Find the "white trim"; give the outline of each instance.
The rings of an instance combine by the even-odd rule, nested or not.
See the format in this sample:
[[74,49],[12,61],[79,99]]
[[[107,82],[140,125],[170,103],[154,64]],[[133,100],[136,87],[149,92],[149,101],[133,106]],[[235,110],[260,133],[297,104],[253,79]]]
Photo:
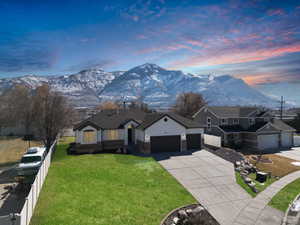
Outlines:
[[[228,122],[229,119],[227,118],[221,118],[220,121],[221,119],[221,123],[219,124],[224,125],[228,125],[229,120]],[[223,121],[224,119],[224,123]]]
[[207,108],[207,106],[205,105],[203,106],[191,117],[194,118],[205,108]]
[[[255,131],[258,132],[264,128],[268,125],[276,129],[278,129],[278,128],[274,126],[271,122],[268,122],[268,123],[264,125],[264,126],[257,130]],[[278,131],[280,131],[279,129]],[[268,132],[269,132],[269,131],[268,130]],[[275,132],[275,131],[274,130],[274,132]]]
[[[232,121],[233,125],[239,125],[240,122],[239,118],[232,118],[233,122]],[[234,122],[237,121],[237,123]]]

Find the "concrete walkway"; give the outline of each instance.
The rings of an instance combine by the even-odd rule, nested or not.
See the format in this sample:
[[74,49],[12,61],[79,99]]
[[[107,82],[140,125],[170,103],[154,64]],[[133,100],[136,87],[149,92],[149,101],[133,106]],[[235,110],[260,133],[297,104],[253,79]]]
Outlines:
[[167,154],[162,154],[156,157],[160,164],[182,184],[203,206],[207,208],[210,213],[223,225],[232,225],[234,219],[239,213],[249,202],[251,198],[236,182],[233,164],[205,150],[201,150],[188,155],[183,155],[171,156]]
[[285,186],[295,180],[300,178],[300,170],[290,174],[273,183],[262,192],[260,193],[252,200],[249,203],[239,214],[236,218],[233,224],[236,225],[280,225],[283,219],[284,213],[278,210],[272,208],[268,206],[269,201]]
[[281,156],[286,157],[292,159],[296,161],[300,161],[300,147],[294,147],[294,148],[287,150],[281,151],[278,153],[275,154]]
[[190,154],[172,156],[169,154],[162,154],[155,156],[159,163],[183,185],[219,222],[222,225],[280,225],[283,217],[284,213],[267,205],[273,196],[287,184],[300,177],[300,171],[298,171],[286,176],[275,182],[254,198],[251,198],[249,194],[244,191],[236,182],[234,168],[233,164],[226,161],[205,150],[201,150]]

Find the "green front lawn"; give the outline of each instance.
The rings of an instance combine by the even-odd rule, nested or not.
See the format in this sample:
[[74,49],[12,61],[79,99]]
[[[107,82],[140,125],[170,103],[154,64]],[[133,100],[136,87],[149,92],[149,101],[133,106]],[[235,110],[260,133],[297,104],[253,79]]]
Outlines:
[[269,205],[275,208],[285,212],[288,209],[289,205],[296,197],[300,192],[300,179],[298,179],[287,185],[282,189],[273,197],[269,203]]
[[251,188],[244,182],[241,176],[237,171],[236,174],[236,180],[239,185],[253,197],[257,196],[256,195],[264,190],[270,185],[277,180],[274,178],[270,178],[263,184],[255,180],[256,176],[257,175],[253,173],[248,176],[252,179],[252,181],[256,183],[256,188],[258,191],[258,193],[253,192]]
[[129,155],[105,154],[99,154],[75,156],[66,155],[66,148],[69,146],[60,141],[56,152],[31,222],[31,225],[52,225],[56,224],[71,225],[76,225],[80,224],[89,225],[158,225],[165,215],[173,209],[180,206],[187,204],[195,203],[196,201],[187,191],[152,158],[148,157],[140,157]]

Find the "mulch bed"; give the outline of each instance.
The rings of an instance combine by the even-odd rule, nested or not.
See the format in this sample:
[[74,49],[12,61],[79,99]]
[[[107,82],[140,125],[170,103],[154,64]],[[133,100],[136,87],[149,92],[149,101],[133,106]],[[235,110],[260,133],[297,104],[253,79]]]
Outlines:
[[[162,221],[161,225],[172,225],[176,224],[181,225],[181,223],[174,223],[174,218],[178,217],[178,212],[181,210],[186,210],[190,209],[193,210],[198,207],[202,205],[198,204],[193,204],[191,205],[185,206],[177,209],[172,212]],[[203,218],[203,221],[197,224],[189,223],[186,225],[220,225],[216,220],[215,218],[211,216],[209,212],[206,210],[205,210],[201,218]]]
[[228,148],[224,148],[224,147],[216,149],[208,148],[210,147],[205,147],[206,150],[222,158],[227,161],[232,162],[230,163],[235,163],[236,161],[240,161],[244,160],[244,155],[232,149]]

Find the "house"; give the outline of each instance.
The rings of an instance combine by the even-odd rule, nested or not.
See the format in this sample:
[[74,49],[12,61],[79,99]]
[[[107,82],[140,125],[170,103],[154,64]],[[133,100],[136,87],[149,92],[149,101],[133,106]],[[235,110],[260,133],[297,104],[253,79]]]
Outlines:
[[240,148],[244,148],[267,151],[282,148],[289,148],[293,146],[293,137],[295,130],[291,127],[282,121],[274,118],[271,111],[255,107],[249,107],[203,106],[194,116],[194,120],[198,121],[201,125],[205,127],[205,133],[220,136],[222,137],[222,144],[225,146]]
[[124,109],[122,110],[105,110],[98,113],[74,126],[74,128],[76,139],[76,148],[78,152],[99,152],[108,150],[125,149],[129,147],[134,147],[138,151],[143,153],[176,152],[195,149],[201,149],[201,136],[204,132],[203,127],[197,122],[188,119],[173,113],[146,113],[140,110],[135,109],[135,110]]

